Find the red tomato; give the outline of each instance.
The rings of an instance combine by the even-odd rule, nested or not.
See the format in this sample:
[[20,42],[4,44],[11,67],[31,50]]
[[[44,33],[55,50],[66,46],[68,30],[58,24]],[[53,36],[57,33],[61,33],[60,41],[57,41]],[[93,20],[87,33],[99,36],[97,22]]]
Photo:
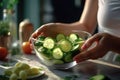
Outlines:
[[8,54],[8,50],[4,47],[0,47],[0,60],[4,60],[7,56]]
[[32,50],[30,46],[30,42],[23,42],[22,45],[22,49],[25,54],[32,54]]

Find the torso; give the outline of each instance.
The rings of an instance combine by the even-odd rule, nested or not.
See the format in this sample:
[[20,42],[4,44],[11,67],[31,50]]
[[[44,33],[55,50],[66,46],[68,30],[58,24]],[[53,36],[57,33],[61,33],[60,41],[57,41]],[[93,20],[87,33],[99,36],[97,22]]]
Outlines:
[[108,32],[109,33],[120,37],[120,0],[99,0],[99,4],[97,5],[99,5],[98,14],[98,19],[99,31],[102,32]]
[[[120,0],[97,0],[99,1],[98,6],[99,4],[98,14],[97,19],[98,17],[98,28],[99,32],[106,32],[116,36],[119,36],[120,38]],[[102,58],[109,61],[115,61],[116,58],[118,54],[117,54],[113,52],[110,51],[106,54],[107,55]]]

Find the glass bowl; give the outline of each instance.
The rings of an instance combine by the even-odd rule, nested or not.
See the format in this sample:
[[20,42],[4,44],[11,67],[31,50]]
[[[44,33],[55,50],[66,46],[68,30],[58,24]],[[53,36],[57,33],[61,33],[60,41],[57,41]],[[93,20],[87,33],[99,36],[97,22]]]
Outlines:
[[[59,60],[60,59],[56,59],[52,57],[53,58],[46,57],[48,56],[43,55],[43,53],[39,50],[41,46],[39,46],[39,47],[35,45],[35,42],[39,39],[37,38],[38,39],[33,39],[31,40],[32,42],[33,47],[35,52],[37,56],[40,60],[41,62],[47,66],[51,66],[52,68],[59,69],[67,69],[71,68],[77,64],[76,62],[71,59],[71,61],[65,62],[63,59],[63,58]],[[61,32],[53,32],[51,33],[55,35],[51,35],[50,37],[50,35],[46,37],[49,37],[53,39],[54,38],[59,34],[64,34],[66,36],[70,36],[70,34],[78,34],[76,35],[84,41],[90,37],[91,35],[91,34],[85,31],[75,30],[73,30],[69,31],[67,30],[64,32],[65,31]],[[79,53],[80,53],[80,48],[79,51],[76,52],[74,56]],[[70,58],[73,58],[73,54],[72,57]],[[62,59],[63,62],[61,62]],[[55,63],[58,62],[58,64]],[[65,55],[64,57],[66,57]],[[66,55],[66,52],[65,53]]]

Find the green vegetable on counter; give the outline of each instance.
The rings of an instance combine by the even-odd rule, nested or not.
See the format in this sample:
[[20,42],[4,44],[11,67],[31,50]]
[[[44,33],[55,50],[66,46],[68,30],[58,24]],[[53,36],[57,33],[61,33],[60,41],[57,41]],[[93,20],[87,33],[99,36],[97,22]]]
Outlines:
[[89,78],[91,79],[88,80],[111,80],[109,78],[102,74],[99,74],[95,75]]

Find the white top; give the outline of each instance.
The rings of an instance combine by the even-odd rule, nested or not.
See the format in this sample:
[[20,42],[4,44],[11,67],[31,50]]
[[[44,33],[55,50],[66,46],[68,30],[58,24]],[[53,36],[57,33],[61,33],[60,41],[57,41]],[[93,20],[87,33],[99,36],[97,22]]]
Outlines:
[[[106,32],[116,36],[119,36],[120,38],[120,0],[98,0],[99,2],[98,3],[98,7],[99,5],[97,20],[98,18],[98,28],[99,32]],[[110,52],[107,53],[106,56],[103,57],[105,60],[114,61],[116,57],[118,54],[116,54],[110,51]]]
[[99,0],[99,4],[97,5],[99,5],[98,14],[98,22],[99,28],[98,28],[100,32],[108,32],[109,33],[120,37],[120,0]]

